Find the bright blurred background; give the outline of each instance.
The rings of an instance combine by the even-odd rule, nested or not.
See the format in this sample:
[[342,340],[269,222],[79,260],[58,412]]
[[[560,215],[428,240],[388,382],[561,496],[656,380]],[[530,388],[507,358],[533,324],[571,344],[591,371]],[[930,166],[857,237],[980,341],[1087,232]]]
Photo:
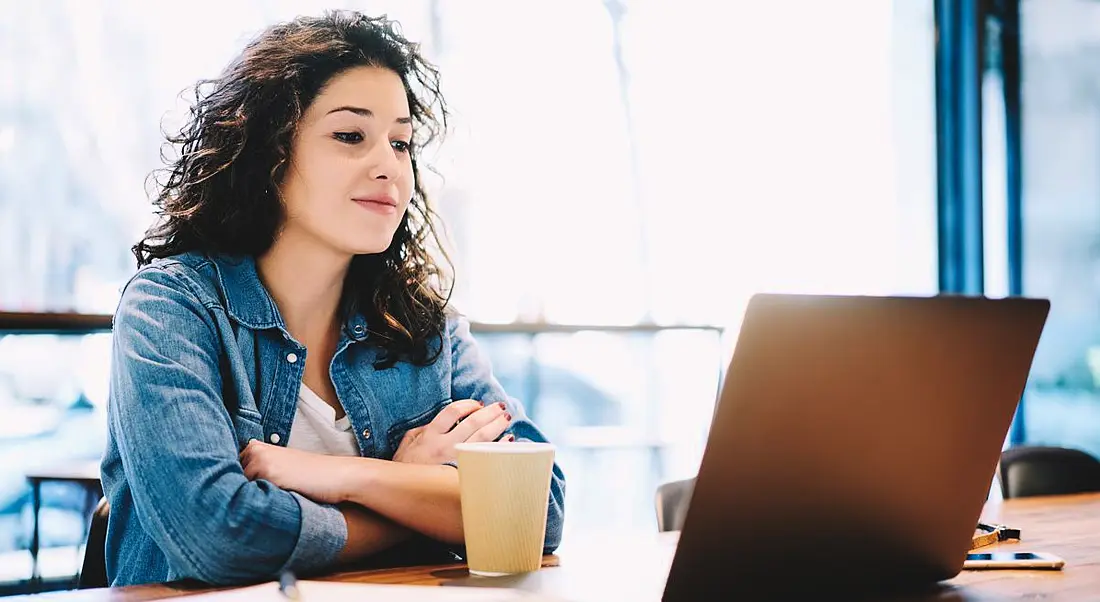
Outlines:
[[[569,483],[567,531],[654,529],[653,491],[659,483],[694,475],[706,436],[718,384],[748,298],[759,291],[931,295],[943,290],[944,260],[939,247],[951,226],[938,219],[936,65],[935,13],[933,0],[732,0],[564,0],[537,2],[473,0],[139,2],[135,0],[0,0],[0,311],[111,314],[134,265],[129,249],[153,218],[143,182],[158,164],[162,128],[171,130],[187,107],[179,94],[198,79],[214,75],[262,28],[277,21],[341,6],[394,17],[440,67],[455,129],[430,160],[440,173],[428,182],[449,230],[457,266],[456,304],[472,318],[505,386],[557,443]],[[1012,211],[1006,173],[1010,161],[996,16],[985,25],[991,42],[983,74],[984,293],[1048,296],[1055,304],[1010,443],[1055,443],[1100,453],[1100,66],[1100,3],[1090,0],[1021,0],[1023,128],[1022,253],[1011,253],[1008,226]],[[0,334],[0,583],[19,584],[28,574],[32,511],[26,474],[45,466],[98,458],[103,447],[110,334]],[[40,523],[46,575],[65,576],[77,561],[85,527],[83,490],[60,483],[44,489]],[[1011,273],[1023,273],[1022,291],[1010,291]]]

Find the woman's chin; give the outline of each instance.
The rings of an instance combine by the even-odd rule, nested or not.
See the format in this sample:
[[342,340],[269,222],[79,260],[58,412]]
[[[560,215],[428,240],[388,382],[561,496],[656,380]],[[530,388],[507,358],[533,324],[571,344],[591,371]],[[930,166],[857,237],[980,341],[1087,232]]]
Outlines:
[[366,241],[362,240],[356,241],[344,247],[351,255],[376,255],[382,253],[388,249],[392,242],[392,237],[382,240],[374,240]]
[[396,233],[396,227],[390,227],[372,223],[370,229],[359,224],[354,228],[341,228],[341,231],[330,231],[324,234],[319,233],[321,238],[327,242],[329,246],[350,256],[361,255],[372,255],[382,253],[390,247]]

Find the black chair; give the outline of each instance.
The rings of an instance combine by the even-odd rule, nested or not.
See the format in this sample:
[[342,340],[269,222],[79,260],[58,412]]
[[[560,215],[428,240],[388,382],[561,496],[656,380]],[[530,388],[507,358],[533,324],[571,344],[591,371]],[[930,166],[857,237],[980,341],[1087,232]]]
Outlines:
[[92,516],[81,570],[79,575],[78,584],[78,589],[100,588],[108,586],[105,564],[105,544],[110,507],[106,498],[101,498]]
[[658,487],[655,498],[658,530],[662,532],[678,530],[682,529],[695,484],[695,478],[665,483]]
[[1091,492],[1100,492],[1100,460],[1083,451],[1059,447],[1037,446],[1022,446],[1008,449],[1002,453],[998,469],[1002,494],[1005,499],[1034,496],[1057,495]]

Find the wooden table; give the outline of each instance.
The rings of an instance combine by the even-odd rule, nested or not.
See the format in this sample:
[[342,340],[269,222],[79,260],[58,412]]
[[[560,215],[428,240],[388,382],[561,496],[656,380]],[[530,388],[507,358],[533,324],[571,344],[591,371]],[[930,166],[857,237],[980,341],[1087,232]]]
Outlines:
[[[1073,602],[1100,599],[1100,494],[1025,499],[991,503],[983,515],[987,521],[1004,523],[1022,529],[1023,542],[1001,544],[999,548],[1050,552],[1063,557],[1068,563],[1063,571],[1000,571],[964,572],[935,593],[904,599],[916,601],[1008,601],[1041,600],[1048,602]],[[604,602],[614,600],[659,602],[677,537],[675,533],[626,537],[594,536],[569,538],[557,556],[547,557],[542,571],[515,578],[489,579],[471,578],[462,564],[343,573],[326,578],[331,581],[439,586],[471,586],[486,585],[522,588],[581,602]],[[208,590],[183,589],[165,585],[58,593],[45,599],[69,602],[139,602],[177,597]],[[11,600],[37,601],[44,598],[30,596]]]

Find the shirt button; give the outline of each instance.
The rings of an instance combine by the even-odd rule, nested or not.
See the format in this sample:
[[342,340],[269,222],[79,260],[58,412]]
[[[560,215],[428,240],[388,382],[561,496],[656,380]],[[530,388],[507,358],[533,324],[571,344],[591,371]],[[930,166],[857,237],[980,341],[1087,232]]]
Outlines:
[[286,360],[290,363],[292,364],[297,362],[298,358],[298,357],[295,353],[291,352],[286,356]]
[[364,439],[369,439],[372,433],[368,430],[370,429],[365,429],[362,431],[362,435]]
[[281,438],[279,434],[277,433],[272,433],[269,437],[269,441],[274,444],[278,444],[280,442]]

